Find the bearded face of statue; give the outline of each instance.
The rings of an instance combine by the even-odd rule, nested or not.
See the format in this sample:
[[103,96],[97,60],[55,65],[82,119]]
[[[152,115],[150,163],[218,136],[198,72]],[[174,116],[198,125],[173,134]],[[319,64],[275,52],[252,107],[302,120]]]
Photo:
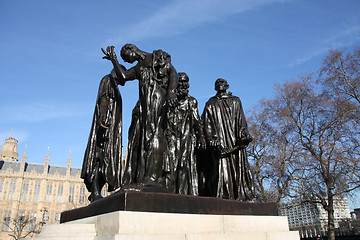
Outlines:
[[177,93],[179,98],[181,99],[185,98],[188,94],[189,90],[189,80],[188,76],[184,73],[179,73],[179,81],[177,89]]

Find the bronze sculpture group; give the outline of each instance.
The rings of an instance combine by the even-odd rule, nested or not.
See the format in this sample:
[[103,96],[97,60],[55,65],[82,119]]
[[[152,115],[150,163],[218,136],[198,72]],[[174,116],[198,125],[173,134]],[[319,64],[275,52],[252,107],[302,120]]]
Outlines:
[[[198,109],[196,99],[188,94],[189,84],[189,77],[185,72],[177,73],[171,62],[171,55],[161,50],[157,50],[150,53],[142,51],[132,44],[127,44],[122,47],[120,54],[123,61],[137,64],[128,70],[118,62],[113,46],[103,50],[104,58],[110,60],[114,67],[110,74],[104,77],[100,84],[91,130],[85,154],[81,175],[88,189],[92,193],[88,199],[92,202],[102,198],[100,191],[106,181],[109,192],[120,187],[132,189],[138,189],[142,187],[152,187],[165,190],[170,193],[214,197],[244,201],[254,200],[253,180],[247,158],[246,147],[252,140],[248,130],[240,99],[226,90],[230,87],[226,80],[220,78],[216,80],[215,85],[216,95],[207,102],[201,118]],[[117,84],[124,86],[126,81],[139,80],[139,99],[132,112],[132,121],[129,129],[126,164],[123,175],[121,177],[122,120],[121,97]]]

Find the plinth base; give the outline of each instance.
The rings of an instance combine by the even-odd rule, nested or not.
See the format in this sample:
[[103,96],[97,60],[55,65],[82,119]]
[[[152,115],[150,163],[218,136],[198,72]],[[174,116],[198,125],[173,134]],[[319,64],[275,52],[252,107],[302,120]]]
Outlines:
[[152,212],[175,213],[202,214],[235,215],[251,215],[274,216],[278,216],[278,210],[275,203],[244,202],[214,198],[164,193],[144,192],[133,192],[117,192],[103,199],[94,202],[85,207],[66,211],[61,214],[60,222],[63,223],[70,221],[112,212],[117,211],[131,211]]

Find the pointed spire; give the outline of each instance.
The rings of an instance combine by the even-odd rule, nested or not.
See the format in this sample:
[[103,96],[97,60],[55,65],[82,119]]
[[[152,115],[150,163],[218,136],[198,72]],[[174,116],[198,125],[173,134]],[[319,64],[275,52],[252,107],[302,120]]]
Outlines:
[[10,140],[12,137],[13,129],[11,129],[10,138],[9,136]]
[[66,174],[69,175],[70,175],[71,161],[71,148],[69,151],[69,156],[67,162],[67,167]]
[[22,160],[24,163],[27,157],[26,152],[27,144],[25,144],[25,147],[24,152],[22,156]]
[[44,174],[47,174],[48,173],[49,165],[49,158],[50,160],[49,155],[49,151],[50,147],[48,147],[47,156],[46,154],[45,161],[44,170]]
[[45,164],[48,164],[49,162],[49,151],[50,147],[48,147],[47,156],[46,154],[45,160]]
[[69,156],[67,162],[68,167],[72,166],[71,165],[71,150],[69,150]]
[[25,170],[26,157],[27,158],[26,152],[27,144],[25,144],[25,147],[24,152],[21,159],[21,163],[20,168],[23,169],[21,170],[25,172],[26,168]]

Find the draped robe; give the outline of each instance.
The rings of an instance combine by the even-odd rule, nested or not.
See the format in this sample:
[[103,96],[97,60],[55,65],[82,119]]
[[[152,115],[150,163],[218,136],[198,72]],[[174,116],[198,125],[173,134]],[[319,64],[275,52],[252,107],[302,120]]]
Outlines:
[[168,114],[168,122],[167,135],[168,149],[166,165],[166,170],[168,174],[167,181],[167,186],[173,193],[191,195],[198,195],[198,185],[197,162],[195,152],[197,141],[197,130],[203,127],[201,118],[198,112],[197,104],[197,100],[191,96],[188,95],[185,99],[180,100],[178,106],[169,109]]
[[[87,188],[91,193],[91,186],[95,176],[95,169],[96,161],[100,161],[100,167],[102,176],[107,184],[108,182],[108,191],[112,191],[120,186],[121,182],[122,136],[122,98],[115,80],[111,74],[104,76],[100,83],[94,112],[92,124],[84,157],[81,173],[81,178],[83,178]],[[100,126],[100,113],[105,113],[105,121],[108,126],[109,127],[105,129]],[[99,142],[103,142],[103,146],[100,146]],[[103,100],[107,104],[102,104]]]
[[[160,71],[155,69],[154,64],[154,53],[148,55],[143,61],[151,64],[138,63],[133,69],[136,73],[136,77],[139,81],[139,99],[132,113],[132,121],[129,130],[126,165],[123,180],[123,185],[134,184],[147,184],[158,183],[164,186],[164,160],[166,156],[166,148],[167,150],[165,135],[166,107],[166,100],[169,78],[168,69],[164,68]],[[168,67],[173,67],[169,63]]]
[[221,156],[220,153],[231,149],[241,144],[242,133],[247,132],[247,125],[241,102],[239,98],[230,94],[222,96],[213,96],[206,104],[202,117],[204,124],[204,130],[207,141],[216,139],[220,144],[219,148],[209,149],[209,158],[211,166],[211,179],[209,179],[211,187],[211,195],[215,197],[228,199],[241,200],[252,200],[254,196],[253,176],[250,170],[245,147],[233,152],[225,156]]

